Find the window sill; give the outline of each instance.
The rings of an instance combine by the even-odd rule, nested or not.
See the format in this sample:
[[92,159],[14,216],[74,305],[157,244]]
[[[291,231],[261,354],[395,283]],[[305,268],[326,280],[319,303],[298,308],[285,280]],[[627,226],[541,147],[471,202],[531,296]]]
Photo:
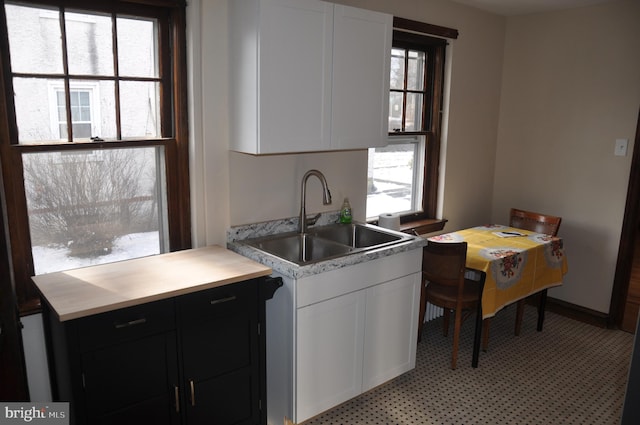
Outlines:
[[413,234],[422,235],[442,230],[444,227],[447,221],[446,219],[423,219],[402,223],[400,226],[400,231]]
[[41,312],[41,302],[40,298],[35,298],[26,301],[20,304],[19,309],[19,313],[20,317],[28,316],[31,315],[36,314]]

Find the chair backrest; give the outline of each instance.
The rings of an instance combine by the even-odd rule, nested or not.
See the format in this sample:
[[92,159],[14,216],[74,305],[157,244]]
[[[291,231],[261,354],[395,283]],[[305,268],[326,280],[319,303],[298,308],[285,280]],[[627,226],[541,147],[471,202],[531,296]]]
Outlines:
[[527,230],[528,230],[549,235],[556,236],[561,222],[561,217],[554,216],[533,212],[512,208],[510,212],[510,219],[509,226]]
[[463,288],[467,247],[467,242],[435,242],[429,241],[427,245],[423,248],[423,264],[422,269],[424,278],[429,282],[437,285]]

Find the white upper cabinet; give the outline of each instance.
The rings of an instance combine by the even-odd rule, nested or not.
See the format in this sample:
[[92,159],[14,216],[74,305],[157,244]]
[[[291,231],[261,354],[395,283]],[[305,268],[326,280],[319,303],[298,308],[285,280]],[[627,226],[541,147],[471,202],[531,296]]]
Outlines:
[[230,2],[230,103],[231,149],[252,154],[323,151],[341,149],[358,149],[385,145],[387,136],[389,75],[392,29],[392,16],[385,14],[314,0],[235,0]]
[[334,15],[333,73],[332,84],[332,149],[366,148],[387,145],[390,72],[390,55],[392,48],[392,38],[393,16],[352,7],[336,5]]

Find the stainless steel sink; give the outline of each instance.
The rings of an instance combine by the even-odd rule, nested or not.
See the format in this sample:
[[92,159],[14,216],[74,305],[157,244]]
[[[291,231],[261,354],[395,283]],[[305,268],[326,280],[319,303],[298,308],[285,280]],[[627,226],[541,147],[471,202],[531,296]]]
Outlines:
[[359,252],[370,250],[411,240],[412,236],[390,231],[371,225],[363,223],[354,223],[350,224],[332,224],[309,229],[307,233],[289,233],[273,235],[244,241],[248,245],[288,261],[301,265],[332,259]]
[[371,225],[358,223],[350,224],[336,224],[323,226],[308,230],[309,234],[336,242],[355,248],[367,248],[376,247],[411,239],[408,235],[400,235],[396,233],[391,233]]
[[284,259],[299,264],[311,263],[333,258],[348,254],[352,251],[350,247],[336,243],[332,241],[312,236],[308,234],[302,234],[296,233],[285,236],[261,238],[249,244],[257,248]]

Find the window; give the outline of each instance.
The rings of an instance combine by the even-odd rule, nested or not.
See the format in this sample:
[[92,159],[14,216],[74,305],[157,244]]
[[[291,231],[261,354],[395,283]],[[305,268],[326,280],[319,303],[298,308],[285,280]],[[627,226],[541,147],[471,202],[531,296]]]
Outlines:
[[188,176],[188,156],[186,115],[184,0],[143,0],[86,2],[73,0],[4,1],[0,17],[2,43],[1,62],[5,71],[0,86],[4,108],[0,108],[1,117],[7,124],[0,132],[0,150],[17,299],[22,313],[32,311],[39,307],[37,294],[30,280],[32,275],[156,254],[190,247]]
[[[94,91],[97,91],[97,87],[80,88],[76,87],[76,89],[70,89],[70,103],[72,127],[72,133],[76,139],[90,139],[97,131],[97,125],[99,118],[93,116],[99,113],[99,106],[93,105],[94,99],[99,98],[99,95],[94,95]],[[55,139],[67,139],[69,134],[67,130],[66,100],[64,87],[55,87],[51,85],[49,100],[49,108],[51,119],[51,133]]]
[[445,37],[457,37],[457,31],[401,19],[394,18],[394,27],[412,31],[394,30],[391,60],[389,109],[389,138],[387,147],[369,149],[367,212],[367,220],[376,220],[379,215],[385,213],[401,213],[401,223],[431,220],[432,224],[422,230],[433,231],[444,224],[435,219],[437,204],[438,172],[440,144],[440,114],[442,103],[446,39],[417,34],[425,31]]

